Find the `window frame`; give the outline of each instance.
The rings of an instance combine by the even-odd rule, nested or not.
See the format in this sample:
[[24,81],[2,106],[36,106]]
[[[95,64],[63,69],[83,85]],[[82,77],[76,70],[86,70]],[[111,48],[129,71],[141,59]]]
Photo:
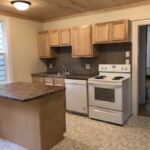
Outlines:
[[0,84],[6,83],[10,83],[13,82],[13,77],[12,64],[12,60],[11,55],[12,57],[11,53],[10,34],[10,24],[9,17],[1,16],[0,17],[0,22],[2,22],[3,28],[4,38],[5,44],[4,42],[5,52],[5,56],[4,54],[5,58],[5,64],[6,68],[5,66],[6,72],[6,80],[4,81],[0,81]]

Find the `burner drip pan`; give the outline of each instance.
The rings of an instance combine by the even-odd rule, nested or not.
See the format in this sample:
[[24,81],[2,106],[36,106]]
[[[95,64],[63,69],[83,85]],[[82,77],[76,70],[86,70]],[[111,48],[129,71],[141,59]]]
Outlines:
[[107,76],[96,76],[95,79],[103,79]]

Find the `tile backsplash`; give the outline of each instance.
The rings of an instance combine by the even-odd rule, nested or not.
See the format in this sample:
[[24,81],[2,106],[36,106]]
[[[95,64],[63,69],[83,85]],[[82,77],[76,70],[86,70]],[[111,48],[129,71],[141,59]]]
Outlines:
[[[89,74],[94,74],[98,73],[98,64],[125,64],[126,55],[126,51],[130,51],[130,59],[131,57],[131,43],[120,43],[116,44],[111,44],[95,45],[96,48],[98,52],[98,56],[93,58],[72,58],[71,51],[71,47],[67,47],[55,48],[55,50],[57,54],[57,58],[49,59],[47,61],[47,71],[50,72],[62,72],[63,70],[63,65],[65,64],[67,69],[70,71],[74,72],[72,73]],[[86,64],[90,64],[91,68],[90,69],[86,69]],[[52,68],[50,68],[50,64],[52,64]],[[130,61],[131,63],[131,60]]]

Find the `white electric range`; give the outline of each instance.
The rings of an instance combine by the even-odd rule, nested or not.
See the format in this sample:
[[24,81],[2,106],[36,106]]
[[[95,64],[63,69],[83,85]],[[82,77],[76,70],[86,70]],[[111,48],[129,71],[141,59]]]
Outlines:
[[104,121],[118,124],[123,125],[129,117],[131,114],[131,77],[130,73],[131,67],[130,65],[106,64],[101,64],[103,65],[99,65],[99,75],[88,79],[89,89],[89,117],[92,118]]

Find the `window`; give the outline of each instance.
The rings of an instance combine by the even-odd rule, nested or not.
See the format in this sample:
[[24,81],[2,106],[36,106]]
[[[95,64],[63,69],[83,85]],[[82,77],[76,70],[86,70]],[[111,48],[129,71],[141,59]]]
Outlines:
[[6,72],[5,57],[5,51],[6,53],[5,44],[5,39],[4,35],[3,22],[0,22],[0,83],[2,81],[6,81]]

